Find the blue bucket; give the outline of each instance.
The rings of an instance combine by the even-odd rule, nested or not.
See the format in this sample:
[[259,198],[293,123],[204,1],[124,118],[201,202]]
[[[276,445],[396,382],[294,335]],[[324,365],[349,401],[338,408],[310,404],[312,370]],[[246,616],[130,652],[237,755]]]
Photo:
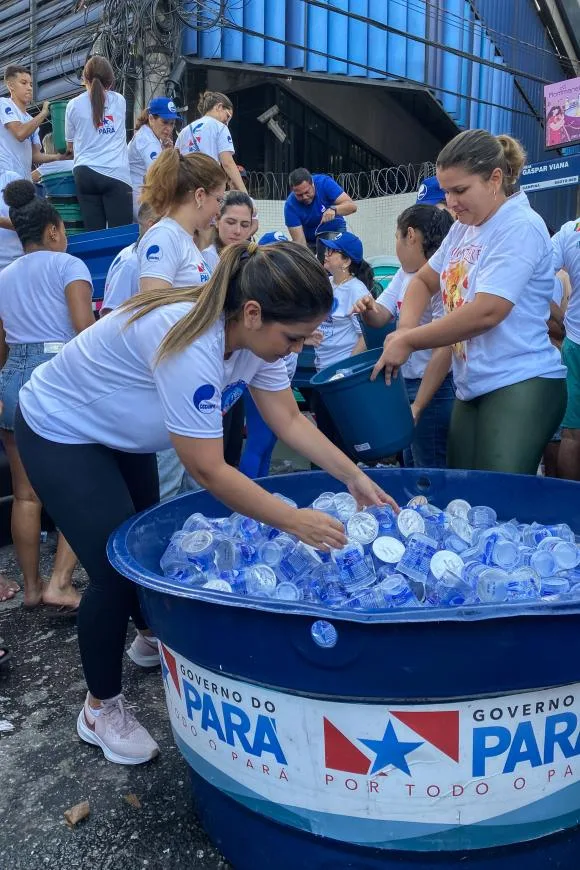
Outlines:
[[383,327],[379,328],[368,326],[362,317],[358,317],[367,349],[370,350],[379,348],[382,350],[385,338],[389,334],[395,331],[396,327],[396,321],[392,320]]
[[43,176],[42,183],[49,197],[60,197],[64,196],[71,197],[76,197],[77,194],[75,181],[72,171],[65,171]]
[[[211,838],[237,870],[348,870],[439,870],[475,864],[479,870],[576,868],[580,846],[580,747],[580,612],[577,604],[507,605],[444,610],[402,610],[384,614],[347,613],[281,602],[243,599],[217,592],[186,590],[160,576],[159,560],[173,532],[194,512],[223,517],[230,512],[205,491],[174,498],[129,519],[110,539],[107,553],[114,567],[137,584],[145,619],[161,642],[163,684],[175,741],[189,767],[196,810]],[[420,493],[442,508],[454,497],[494,507],[501,518],[552,523],[564,520],[580,532],[580,484],[526,476],[443,470],[388,469],[369,473],[401,503]],[[309,472],[261,480],[262,486],[308,505],[321,491],[344,489],[326,474]],[[337,644],[322,649],[313,639],[312,625],[322,618],[334,624]]]
[[[381,373],[373,383],[369,376],[383,349],[376,348],[345,359],[318,372],[310,381],[310,386],[319,392],[347,448],[362,461],[388,457],[409,446],[414,435],[414,425],[404,380],[401,373],[387,386]],[[339,369],[352,369],[353,373],[337,380],[330,380]]]

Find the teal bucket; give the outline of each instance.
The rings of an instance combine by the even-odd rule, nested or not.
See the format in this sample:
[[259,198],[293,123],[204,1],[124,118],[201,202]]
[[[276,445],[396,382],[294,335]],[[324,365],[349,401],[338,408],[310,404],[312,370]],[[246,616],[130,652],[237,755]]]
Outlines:
[[53,137],[53,143],[56,153],[65,154],[67,149],[65,134],[65,119],[66,109],[68,102],[67,100],[51,101],[50,108]]
[[[382,372],[374,382],[370,381],[370,374],[383,349],[376,348],[343,360],[322,370],[311,379],[310,386],[319,392],[347,448],[362,461],[374,460],[390,456],[409,446],[413,437],[414,425],[404,380],[400,373],[387,387]],[[351,369],[350,374],[336,380],[331,380],[338,370]]]

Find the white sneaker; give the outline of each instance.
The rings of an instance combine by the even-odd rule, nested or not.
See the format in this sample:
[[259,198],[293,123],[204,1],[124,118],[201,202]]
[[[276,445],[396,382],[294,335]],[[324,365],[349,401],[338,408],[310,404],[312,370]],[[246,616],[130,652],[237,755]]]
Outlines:
[[87,695],[85,703],[79,714],[77,721],[77,733],[83,741],[101,748],[106,758],[113,763],[131,765],[144,763],[159,755],[159,747],[147,731],[136,719],[126,706],[125,698],[122,694],[102,702],[99,715],[95,716],[91,711]]
[[145,668],[160,666],[160,658],[157,638],[150,636],[145,636],[138,632],[135,638],[128,650],[127,653],[131,660],[139,666]]

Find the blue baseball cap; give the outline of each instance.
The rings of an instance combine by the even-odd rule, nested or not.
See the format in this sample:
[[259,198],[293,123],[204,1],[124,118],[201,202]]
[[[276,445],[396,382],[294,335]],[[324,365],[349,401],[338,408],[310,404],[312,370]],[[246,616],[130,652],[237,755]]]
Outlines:
[[423,181],[419,188],[417,195],[416,204],[435,205],[445,201],[445,194],[440,186],[436,176],[432,176],[423,179]]
[[263,234],[259,240],[258,245],[262,246],[267,245],[274,244],[278,242],[289,241],[288,237],[283,233],[278,231],[276,232],[271,232]]
[[148,106],[148,112],[165,120],[183,120],[177,112],[175,104],[172,100],[166,97],[153,97]]
[[338,251],[351,259],[354,263],[360,263],[363,259],[363,246],[359,237],[349,232],[343,232],[337,234],[334,239],[326,239],[320,238],[319,241],[326,247]]

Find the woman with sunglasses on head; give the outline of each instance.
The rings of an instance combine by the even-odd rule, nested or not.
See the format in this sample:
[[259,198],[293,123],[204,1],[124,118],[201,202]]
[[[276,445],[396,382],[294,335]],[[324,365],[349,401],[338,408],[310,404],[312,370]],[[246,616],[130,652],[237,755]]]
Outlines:
[[235,149],[228,126],[233,116],[233,103],[224,93],[207,91],[200,95],[197,110],[201,117],[187,125],[178,135],[175,147],[183,154],[203,153],[208,155],[221,165],[227,175],[231,188],[244,192],[248,192],[233,157]]
[[140,201],[149,204],[155,213],[164,216],[144,234],[138,249],[140,268],[140,290],[179,288],[204,283],[209,280],[210,271],[193,239],[195,233],[207,231],[220,212],[224,199],[226,176],[220,165],[204,154],[181,155],[176,149],[163,152],[148,169]]
[[133,217],[137,219],[140,197],[146,173],[149,167],[165,148],[173,148],[173,133],[176,121],[181,120],[181,116],[177,113],[174,102],[166,97],[154,97],[135,122],[135,134],[128,146],[129,164],[133,189]]

